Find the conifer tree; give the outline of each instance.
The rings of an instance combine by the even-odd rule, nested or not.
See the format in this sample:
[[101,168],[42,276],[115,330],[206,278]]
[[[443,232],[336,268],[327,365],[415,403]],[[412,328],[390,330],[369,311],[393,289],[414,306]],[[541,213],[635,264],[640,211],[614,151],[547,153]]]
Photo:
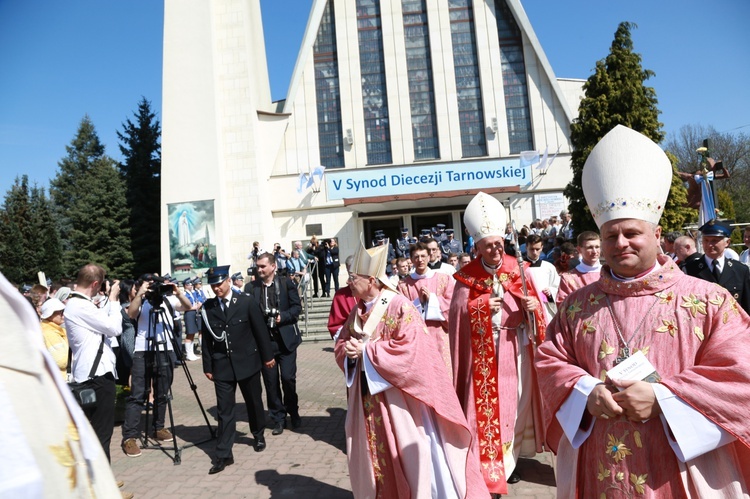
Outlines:
[[31,188],[30,195],[31,226],[34,236],[34,240],[30,242],[30,247],[33,253],[32,257],[38,269],[44,271],[48,278],[57,279],[64,276],[62,264],[62,247],[57,224],[55,219],[51,202],[45,193],[45,189],[35,186]]
[[573,150],[571,161],[573,180],[566,186],[564,193],[570,202],[569,209],[577,233],[588,230],[598,230],[587,207],[581,186],[582,170],[588,155],[601,138],[618,124],[627,126],[647,136],[658,144],[664,137],[658,117],[657,101],[654,89],[643,84],[655,74],[651,71],[642,69],[641,56],[634,51],[630,31],[635,25],[624,21],[617,28],[609,53],[606,58],[597,62],[594,74],[584,84],[585,95],[579,106],[579,116],[571,126],[571,139]]
[[131,211],[131,248],[135,264],[135,274],[140,275],[147,272],[158,272],[160,268],[160,218],[161,208],[160,185],[161,158],[160,153],[160,124],[151,109],[150,102],[143,98],[138,105],[138,110],[135,114],[135,124],[128,118],[123,125],[123,132],[116,132],[121,143],[119,147],[125,161],[118,166],[126,186],[126,199]]
[[61,224],[61,235],[64,249],[63,264],[66,274],[74,275],[80,267],[90,262],[100,264],[114,277],[132,277],[133,263],[130,245],[129,210],[126,202],[124,184],[117,171],[115,161],[106,154],[90,119],[86,115],[82,120],[75,137],[66,149],[69,154],[58,163],[60,170],[51,183],[51,192]]
[[34,236],[31,225],[31,209],[29,198],[28,178],[25,174],[21,179],[16,178],[14,184],[6,194],[0,214],[0,270],[8,280],[16,284],[31,281],[38,270],[34,268],[31,256],[31,250],[27,242]]
[[697,210],[687,207],[687,190],[684,184],[677,174],[677,167],[678,161],[677,157],[669,152],[666,152],[667,156],[672,164],[673,174],[668,197],[666,201],[664,211],[659,223],[662,228],[662,233],[672,231],[682,231],[685,224],[696,221],[698,216]]

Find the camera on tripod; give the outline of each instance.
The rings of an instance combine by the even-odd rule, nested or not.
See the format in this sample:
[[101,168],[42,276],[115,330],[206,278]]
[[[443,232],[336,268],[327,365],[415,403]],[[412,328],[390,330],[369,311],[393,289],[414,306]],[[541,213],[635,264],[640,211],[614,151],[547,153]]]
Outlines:
[[152,275],[149,280],[151,281],[144,297],[153,307],[160,307],[164,296],[171,296],[173,293],[174,286],[166,281],[163,277]]
[[263,312],[267,322],[267,326],[269,329],[273,329],[277,327],[276,318],[280,315],[280,311],[275,308],[267,308]]

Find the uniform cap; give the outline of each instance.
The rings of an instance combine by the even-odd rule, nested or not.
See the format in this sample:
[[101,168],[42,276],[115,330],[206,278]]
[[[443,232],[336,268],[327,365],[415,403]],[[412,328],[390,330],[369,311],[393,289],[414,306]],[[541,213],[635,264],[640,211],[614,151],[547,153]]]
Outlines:
[[209,268],[206,274],[207,280],[207,284],[211,285],[215,284],[219,284],[226,280],[229,276],[229,264],[224,266],[220,266]]
[[705,236],[710,236],[731,237],[732,229],[728,221],[720,221],[716,219],[713,219],[708,222],[699,228],[699,231]]

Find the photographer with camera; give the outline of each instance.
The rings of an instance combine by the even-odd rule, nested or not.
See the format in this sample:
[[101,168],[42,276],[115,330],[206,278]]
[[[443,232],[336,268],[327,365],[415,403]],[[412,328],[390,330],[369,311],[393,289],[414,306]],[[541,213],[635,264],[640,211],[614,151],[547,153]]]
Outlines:
[[296,349],[302,340],[297,322],[302,310],[300,298],[294,283],[288,277],[276,274],[276,264],[273,254],[266,253],[259,256],[257,263],[259,279],[253,282],[250,291],[253,300],[257,302],[263,312],[267,328],[270,335],[276,363],[273,367],[264,367],[262,371],[267,397],[269,416],[273,425],[272,435],[280,435],[286,426],[286,414],[290,416],[292,429],[301,426],[296,389],[297,355]]
[[94,406],[84,410],[109,460],[110,456],[109,450],[114,424],[115,380],[115,358],[110,339],[122,333],[122,319],[119,303],[119,282],[115,280],[111,287],[108,301],[99,308],[93,301],[105,282],[105,270],[97,264],[87,264],[78,271],[76,291],[72,292],[65,310],[64,320],[72,358],[71,374],[74,382],[83,382],[90,379],[96,394],[96,402]]
[[137,440],[140,436],[140,421],[143,404],[147,402],[147,389],[154,381],[154,412],[152,433],[150,437],[163,442],[171,442],[173,437],[170,431],[164,427],[167,403],[173,378],[172,340],[170,336],[174,326],[174,311],[189,311],[192,307],[189,300],[174,283],[165,282],[164,278],[154,274],[146,274],[141,277],[137,286],[138,291],[128,307],[127,313],[130,318],[137,321],[137,326],[131,373],[131,391],[126,403],[125,418],[122,428],[122,449],[128,457],[137,457],[142,454]]

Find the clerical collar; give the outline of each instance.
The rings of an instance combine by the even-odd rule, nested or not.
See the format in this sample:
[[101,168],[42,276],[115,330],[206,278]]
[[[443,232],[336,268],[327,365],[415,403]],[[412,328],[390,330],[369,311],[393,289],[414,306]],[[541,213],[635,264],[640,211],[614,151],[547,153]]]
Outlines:
[[488,265],[483,259],[481,259],[481,263],[484,269],[488,274],[492,275],[496,274],[497,270],[500,266],[502,264],[500,264],[493,266]]
[[621,282],[627,282],[641,278],[653,272],[661,267],[660,262],[656,261],[653,267],[649,270],[633,277],[626,277],[620,276],[616,274],[610,268],[610,273],[613,278],[614,279]]
[[579,263],[576,267],[576,271],[577,270],[582,273],[587,273],[596,271],[600,271],[602,266],[600,262],[598,261],[597,261],[595,266],[590,266],[583,262]]
[[534,261],[529,260],[531,259],[526,258],[525,261],[529,262],[531,268],[532,267],[541,267],[542,261],[542,259],[540,258]]
[[427,279],[431,278],[434,276],[435,272],[434,270],[428,267],[425,273],[423,274],[418,274],[415,269],[415,271],[410,274],[410,275],[414,280]]
[[433,263],[433,262],[428,263],[428,267],[431,269],[435,269],[440,268],[440,267],[442,263],[440,260],[437,260],[437,261]]
[[379,297],[379,295],[369,301],[363,303],[365,311],[365,313],[369,312],[372,308],[376,302]]

